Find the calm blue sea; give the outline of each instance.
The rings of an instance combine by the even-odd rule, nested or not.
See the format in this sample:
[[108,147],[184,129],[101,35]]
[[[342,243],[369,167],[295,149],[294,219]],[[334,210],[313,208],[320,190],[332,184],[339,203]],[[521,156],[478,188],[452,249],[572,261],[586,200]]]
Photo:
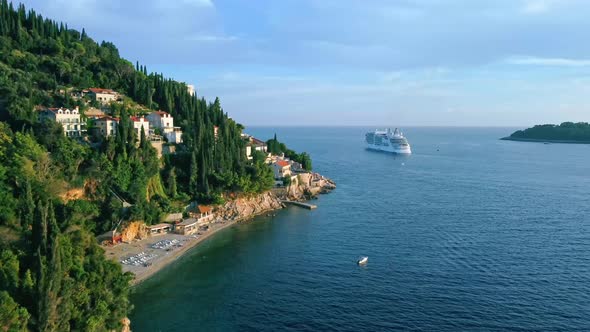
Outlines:
[[[379,331],[398,330],[423,331],[590,331],[590,146],[513,142],[497,140],[512,133],[515,128],[403,128],[415,153],[407,158],[364,150],[363,138],[367,128],[253,128],[248,132],[266,140],[275,134],[291,148],[311,153],[315,170],[336,180],[338,189],[314,202],[320,207],[314,212],[293,207],[282,210],[274,217],[260,217],[251,222],[225,230],[137,288],[132,297],[135,309],[131,317],[133,331]],[[356,266],[359,255],[370,256],[367,267]]]

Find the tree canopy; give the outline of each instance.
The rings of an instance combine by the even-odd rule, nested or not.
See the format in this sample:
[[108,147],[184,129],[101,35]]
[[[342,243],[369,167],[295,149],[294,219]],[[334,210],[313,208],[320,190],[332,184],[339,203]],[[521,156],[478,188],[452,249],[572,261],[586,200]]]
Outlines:
[[586,142],[590,142],[590,124],[583,122],[576,123],[570,122],[565,122],[559,125],[548,124],[542,125],[537,125],[531,128],[514,132],[510,137],[518,139],[553,140],[574,141]]

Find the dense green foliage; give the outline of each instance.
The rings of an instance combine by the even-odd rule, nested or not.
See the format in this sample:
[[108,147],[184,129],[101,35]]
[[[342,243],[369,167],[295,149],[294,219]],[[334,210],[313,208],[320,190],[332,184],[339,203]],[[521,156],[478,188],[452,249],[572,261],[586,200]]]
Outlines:
[[583,122],[577,123],[569,122],[565,122],[560,125],[554,125],[550,124],[542,125],[537,125],[531,128],[514,132],[510,137],[518,139],[553,140],[575,141],[586,142],[590,142],[590,124]]
[[269,152],[276,155],[284,154],[284,156],[288,158],[301,164],[304,169],[310,171],[312,170],[312,165],[310,156],[305,151],[299,154],[294,151],[287,148],[285,144],[278,141],[275,133],[274,139],[267,140],[267,147]]
[[[147,71],[145,67],[120,58],[117,48],[109,42],[97,43],[86,35],[25,9],[22,5],[16,8],[2,0],[0,4],[0,200],[0,330],[79,331],[107,331],[119,328],[121,318],[128,314],[130,307],[127,297],[131,276],[122,274],[120,265],[105,258],[93,235],[110,230],[121,220],[140,219],[152,224],[158,222],[164,213],[191,200],[220,202],[226,192],[261,192],[273,186],[272,170],[264,163],[264,156],[256,155],[251,163],[245,157],[245,143],[240,136],[242,128],[225,114],[218,99],[211,103],[188,93],[186,85]],[[49,107],[87,107],[85,101],[71,98],[69,91],[91,87],[109,88],[125,94],[124,102],[110,105],[114,115],[121,118],[117,135],[91,147],[88,143],[65,138],[60,124],[38,120],[34,108],[37,104]],[[159,159],[146,137],[133,129],[129,115],[140,115],[156,108],[171,113],[177,126],[182,126],[184,144],[177,147],[177,153]],[[62,199],[63,195],[73,189],[83,189],[84,198]],[[130,203],[131,208],[123,209],[123,201]]]
[[[55,152],[50,154],[45,146],[39,144],[32,133],[13,131],[4,123],[0,123],[0,194],[5,203],[0,212],[0,305],[0,328],[10,330],[69,331],[103,331],[120,327],[120,319],[125,316],[130,308],[127,298],[130,276],[122,274],[120,265],[105,259],[104,254],[86,225],[98,212],[89,201],[72,201],[66,204],[57,199],[56,195],[66,184],[69,177],[63,170],[71,169],[89,150],[61,135],[51,144]],[[63,155],[59,146],[70,144],[82,152],[81,156]]]

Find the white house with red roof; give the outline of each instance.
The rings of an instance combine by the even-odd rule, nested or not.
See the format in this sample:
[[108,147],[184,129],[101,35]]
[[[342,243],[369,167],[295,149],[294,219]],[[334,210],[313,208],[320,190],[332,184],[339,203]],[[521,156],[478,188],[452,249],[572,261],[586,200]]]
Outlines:
[[158,128],[162,130],[163,135],[167,138],[168,142],[175,143],[182,143],[182,131],[180,127],[174,127],[174,119],[169,113],[161,111],[155,111],[146,116],[152,128]]
[[162,129],[167,128],[172,128],[174,125],[174,119],[169,113],[161,111],[155,111],[146,116],[146,117],[150,123],[150,125],[154,128],[158,128]]
[[85,122],[81,121],[80,117],[80,113],[78,107],[72,110],[65,108],[41,108],[39,112],[39,120],[43,120],[45,119],[59,123],[63,127],[64,135],[68,137],[82,137],[86,132],[86,126]]
[[291,176],[292,174],[291,169],[291,165],[288,161],[282,160],[276,160],[271,164],[274,174],[275,180],[279,180],[287,176]]
[[150,128],[150,124],[148,120],[142,116],[142,117],[131,116],[130,118],[133,123],[133,127],[136,132],[138,140],[141,136],[141,130],[143,129],[144,133],[147,139],[149,136]]
[[89,96],[93,99],[102,104],[108,104],[113,101],[116,101],[118,97],[118,93],[113,90],[109,89],[95,88],[89,88],[87,94]]

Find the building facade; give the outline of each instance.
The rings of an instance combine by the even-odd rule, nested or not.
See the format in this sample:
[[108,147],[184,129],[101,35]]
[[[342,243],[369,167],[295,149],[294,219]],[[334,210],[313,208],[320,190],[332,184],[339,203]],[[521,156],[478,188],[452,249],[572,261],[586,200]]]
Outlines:
[[292,173],[291,170],[290,166],[291,166],[289,162],[282,160],[278,160],[271,164],[273,169],[275,179],[278,180],[288,176],[290,177]]
[[150,137],[150,124],[148,120],[146,118],[142,117],[136,117],[134,116],[130,118],[133,123],[133,127],[136,132],[137,136],[138,141],[139,140],[141,136],[141,130],[143,129],[146,138]]
[[99,134],[104,137],[107,137],[116,135],[118,130],[119,120],[118,118],[109,117],[107,116],[108,117],[103,117],[95,120],[94,122],[95,126],[97,129]]
[[146,117],[148,120],[152,128],[159,128],[168,141],[168,142],[177,144],[182,142],[182,131],[180,127],[175,127],[173,117],[168,113],[161,111],[157,111],[151,113]]
[[92,88],[91,88],[87,90],[87,95],[93,99],[102,104],[108,104],[111,102],[116,101],[118,97],[118,93],[110,89]]
[[155,111],[146,116],[150,124],[153,128],[158,128],[162,129],[166,128],[170,128],[174,127],[174,122],[173,118],[169,113],[161,111]]
[[186,219],[179,223],[175,225],[175,232],[182,235],[190,235],[196,233],[198,230],[198,221],[194,218],[188,218],[190,219]]
[[187,92],[192,96],[196,95],[195,94],[195,89],[194,85],[187,85]]
[[85,122],[81,121],[80,115],[78,107],[72,110],[65,108],[44,108],[40,110],[39,115],[39,120],[46,120],[53,121],[58,123],[62,126],[64,133],[65,137],[83,137],[86,133],[86,126]]

